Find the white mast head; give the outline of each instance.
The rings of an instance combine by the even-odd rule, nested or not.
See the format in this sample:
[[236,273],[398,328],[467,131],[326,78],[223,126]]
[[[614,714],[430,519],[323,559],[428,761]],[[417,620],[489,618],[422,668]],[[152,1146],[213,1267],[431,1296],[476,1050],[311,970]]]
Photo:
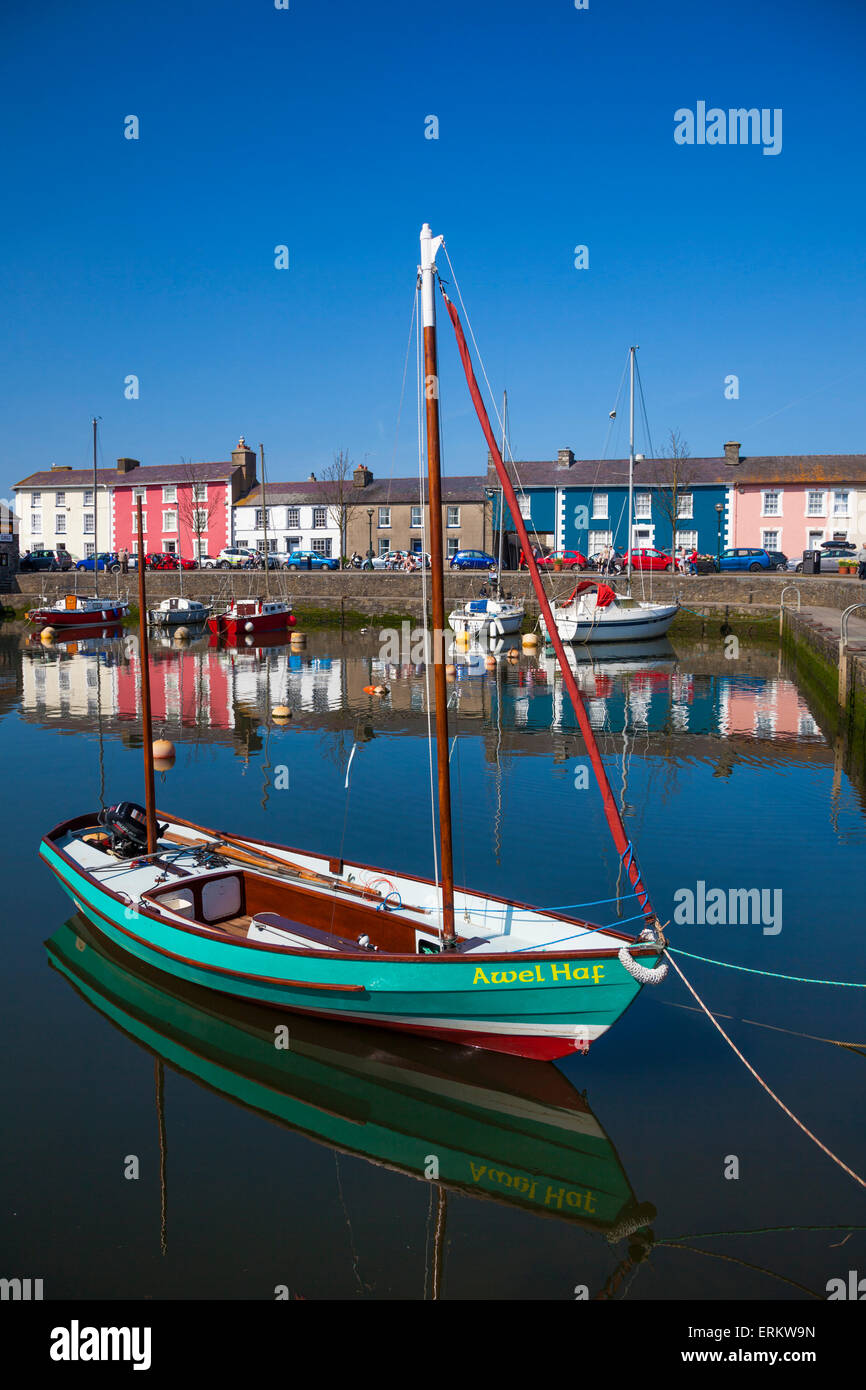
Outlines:
[[435,305],[433,289],[433,276],[436,256],[443,242],[443,236],[433,237],[429,224],[425,223],[422,227],[420,237],[421,263],[419,268],[422,279],[422,324],[424,328],[435,327]]

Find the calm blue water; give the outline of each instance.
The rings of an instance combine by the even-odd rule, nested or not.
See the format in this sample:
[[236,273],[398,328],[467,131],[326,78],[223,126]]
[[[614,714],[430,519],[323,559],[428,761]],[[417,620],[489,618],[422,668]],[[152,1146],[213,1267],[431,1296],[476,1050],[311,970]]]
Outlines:
[[[66,816],[124,799],[143,800],[136,709],[136,641],[47,650],[0,636],[0,735],[7,790],[3,845],[7,935],[2,1018],[7,1138],[3,1156],[4,1270],[45,1280],[46,1297],[270,1298],[277,1283],[306,1298],[416,1298],[429,1291],[436,1187],[359,1155],[372,1120],[354,1119],[357,1141],[336,1148],[237,1104],[168,1063],[164,1066],[164,1168],[161,1186],[154,1054],[110,1021],[49,964],[44,942],[62,930],[71,906],[36,856],[40,834]],[[670,943],[692,953],[799,976],[852,981],[864,978],[860,905],[866,837],[863,794],[834,763],[834,750],[774,655],[747,651],[733,664],[712,651],[666,649],[641,661],[579,671],[607,766],[661,921],[672,919],[679,889],[768,889],[782,926],[670,924]],[[560,1069],[585,1097],[637,1201],[655,1206],[650,1257],[624,1274],[618,1298],[803,1299],[864,1262],[862,1190],[790,1123],[742,1067],[672,973],[660,988],[645,991],[604,1040]],[[196,822],[424,875],[432,863],[424,674],[412,667],[381,667],[372,640],[318,634],[302,657],[281,648],[223,653],[203,645],[154,653],[155,729],[177,742],[176,765],[157,779],[157,804]],[[579,776],[586,759],[551,666],[523,656],[494,672],[460,673],[451,700],[457,879],[538,905],[579,904],[616,895],[617,864],[596,791]],[[866,1168],[861,1116],[866,1039],[863,991],[788,983],[676,959],[741,1050],[802,1121],[857,1172]],[[625,1258],[629,1246],[546,1213],[451,1190],[441,1251],[445,1298],[571,1298],[578,1284],[596,1294]],[[294,711],[288,726],[274,726],[268,709],[285,701]],[[124,1179],[127,1156],[139,1157],[141,1177]],[[616,903],[593,910],[601,921],[617,920]],[[364,684],[386,683],[385,698],[364,694]],[[508,1145],[505,1120],[495,1142]]]

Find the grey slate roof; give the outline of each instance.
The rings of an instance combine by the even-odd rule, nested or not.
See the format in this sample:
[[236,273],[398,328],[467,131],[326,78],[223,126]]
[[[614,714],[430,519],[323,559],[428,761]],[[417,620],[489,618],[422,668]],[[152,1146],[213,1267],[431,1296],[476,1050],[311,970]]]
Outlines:
[[[359,507],[419,504],[419,483],[417,478],[394,478],[379,480],[375,479],[364,488],[356,488],[349,483],[346,489],[350,503]],[[335,485],[325,480],[307,480],[300,482],[269,482],[266,489],[268,506],[287,505],[327,505],[335,500]],[[443,503],[481,502],[487,481],[483,475],[473,476],[442,476],[441,483]],[[262,491],[260,485],[235,502],[236,506],[262,506]],[[427,485],[425,478],[424,495],[426,501]]]
[[[186,482],[227,481],[238,466],[231,462],[202,462],[187,464],[142,466],[123,472],[116,469],[97,469],[97,482],[100,487],[133,486],[140,487],[164,484],[182,484]],[[61,468],[34,473],[14,485],[14,488],[61,490],[93,485],[93,469],[69,469]]]
[[[866,455],[741,456],[739,464],[733,465],[724,456],[713,458],[689,458],[680,461],[680,478],[689,486],[729,486],[741,483],[751,485],[829,483],[866,483]],[[577,460],[569,467],[559,467],[556,461],[517,461],[514,467],[523,487],[552,487],[575,486],[601,489],[605,486],[628,486],[628,459]],[[670,485],[672,476],[672,460],[648,458],[635,464],[635,485]],[[488,470],[488,486],[498,485],[495,470],[491,464]],[[513,480],[515,475],[509,462],[509,473]]]

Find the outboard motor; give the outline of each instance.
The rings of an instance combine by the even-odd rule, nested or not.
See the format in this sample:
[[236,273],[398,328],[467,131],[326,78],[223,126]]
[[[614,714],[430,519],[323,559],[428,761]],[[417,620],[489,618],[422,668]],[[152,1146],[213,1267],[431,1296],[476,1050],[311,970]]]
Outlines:
[[[99,823],[105,827],[111,838],[111,849],[123,858],[134,858],[138,855],[147,854],[147,818],[145,809],[135,803],[123,802],[100,812]],[[161,833],[167,827],[157,826],[157,832]]]

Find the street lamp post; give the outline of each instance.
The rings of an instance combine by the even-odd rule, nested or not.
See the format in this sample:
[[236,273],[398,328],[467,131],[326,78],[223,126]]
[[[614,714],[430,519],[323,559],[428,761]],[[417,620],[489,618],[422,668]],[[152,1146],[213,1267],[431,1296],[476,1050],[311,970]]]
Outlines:
[[714,505],[717,515],[717,568],[720,572],[721,535],[722,515],[724,511],[724,504],[718,503]]
[[372,568],[373,555],[372,536],[372,527],[373,509],[368,507],[367,512],[368,518],[369,540],[367,555],[368,564],[368,568]]

